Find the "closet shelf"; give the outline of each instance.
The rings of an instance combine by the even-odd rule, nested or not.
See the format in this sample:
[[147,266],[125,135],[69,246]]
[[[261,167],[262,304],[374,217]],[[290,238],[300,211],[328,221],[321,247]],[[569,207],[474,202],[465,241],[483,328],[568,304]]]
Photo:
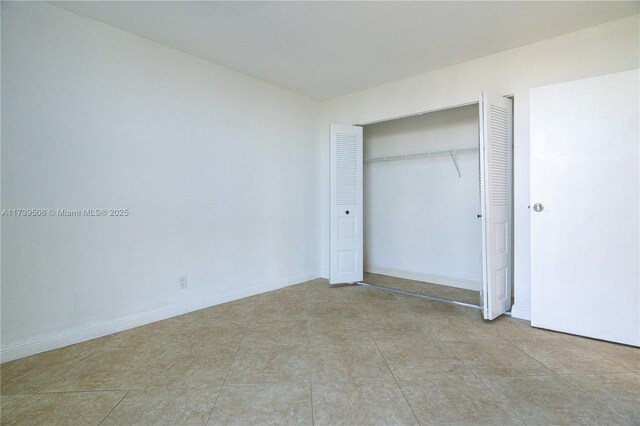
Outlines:
[[363,163],[370,163],[388,161],[392,161],[409,159],[420,158],[426,158],[438,156],[451,156],[459,177],[461,176],[455,154],[471,152],[476,152],[480,149],[477,147],[472,147],[470,148],[451,149],[447,150],[433,151],[404,154],[380,157],[376,157],[365,159]]

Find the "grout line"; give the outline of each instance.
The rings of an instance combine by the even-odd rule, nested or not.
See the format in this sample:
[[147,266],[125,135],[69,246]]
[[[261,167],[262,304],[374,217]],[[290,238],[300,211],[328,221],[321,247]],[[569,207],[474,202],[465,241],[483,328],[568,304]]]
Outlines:
[[[57,381],[66,375],[70,371],[87,358],[94,353],[93,351],[88,353],[82,357],[70,367],[65,370],[58,375],[55,376],[54,382],[47,385],[43,385],[43,386],[38,388],[32,393],[33,395],[38,394],[51,393],[53,392],[45,392],[46,389],[54,385],[56,381]],[[12,380],[20,376],[16,376],[8,380]]]
[[579,386],[568,381],[566,378],[559,374],[557,374],[560,378],[568,384],[582,393],[591,399],[602,405],[605,409],[614,414],[625,422],[630,424],[627,419],[609,407],[608,405],[601,401],[597,398],[591,395],[579,387]]
[[[591,399],[603,405],[608,410],[624,420],[626,423],[626,419],[608,407],[603,403],[590,395],[578,387],[567,380],[558,373],[554,371],[530,354],[517,346],[512,342],[505,338],[500,338],[510,345],[544,367],[545,369],[549,370],[551,374],[547,375],[537,374],[509,376],[496,376],[496,378],[517,377],[558,377]],[[498,397],[515,416],[526,424],[511,407],[511,405],[492,390],[486,383],[487,378],[480,377],[476,373],[476,377],[497,397]]]
[[[242,343],[248,332],[250,325],[253,321],[253,320],[248,321],[242,338],[231,362],[228,370],[224,380],[216,397],[213,405],[210,411],[204,424],[208,424],[209,421],[214,410],[218,400],[226,384],[227,379],[231,369],[233,365],[241,347]],[[250,315],[253,315],[254,310],[255,312],[256,305]],[[257,302],[260,303],[260,301]]]
[[104,422],[111,414],[128,395],[130,392],[131,391],[127,391],[125,394],[111,410],[107,414],[99,423],[98,426],[102,425]]
[[[527,424],[518,414],[512,407],[512,404],[498,395],[486,382],[481,376],[475,375],[478,379],[488,391],[496,397],[506,408],[510,412],[519,420],[524,424]],[[542,377],[548,377],[547,375]]]
[[[504,338],[501,338],[510,345],[517,350],[533,360],[537,363],[539,364],[552,373],[551,375],[560,375],[554,371],[544,363],[535,357],[519,347],[509,340]],[[540,376],[542,374],[535,374]]]
[[[311,357],[310,334],[311,336],[310,330],[311,326],[308,316],[307,319],[307,349],[308,367],[309,383],[310,395],[311,411],[311,415],[312,425],[315,425],[314,413],[313,394],[313,385],[311,363]],[[307,294],[306,288],[305,291],[305,313],[308,313]]]
[[620,373],[634,373],[634,371],[630,370],[626,367],[620,363],[612,359],[608,356],[605,354],[599,352],[595,352],[591,351],[601,356],[609,361],[614,363],[618,365],[626,371],[622,372],[617,372]]
[[90,389],[72,390],[50,391],[47,392],[41,391],[34,394],[40,395],[55,394],[78,393],[84,393],[107,392],[118,392],[136,390],[143,389],[147,388],[141,388],[137,389],[126,387],[127,388],[104,389]]
[[[89,353],[82,357],[77,361],[70,367],[63,371],[59,374],[55,376],[55,380],[51,383],[42,386],[38,388],[32,392],[28,392],[25,394],[15,394],[18,395],[35,395],[49,393],[54,393],[44,391],[49,388],[55,384],[55,382],[59,380],[76,366],[93,354],[93,352],[89,352]],[[7,381],[19,378],[21,376],[15,376],[5,381]],[[13,409],[18,408],[17,406]],[[11,395],[10,393],[6,395]],[[4,414],[1,415],[4,416]]]
[[[18,408],[31,399],[38,394],[25,394],[30,396],[21,402],[16,406],[10,410],[6,412],[2,412],[0,415],[0,419],[5,417],[5,416]],[[26,395],[24,394],[15,394],[18,395]],[[2,396],[3,395],[0,395],[0,400]],[[4,395],[7,396],[12,396],[10,395]]]
[[[515,416],[524,426],[527,423],[512,409],[511,405],[507,401],[502,398],[488,386],[484,379],[469,367],[469,365],[460,357],[448,346],[446,341],[440,339],[436,336],[447,349],[472,373],[489,392],[493,395],[505,406],[507,410]],[[504,338],[498,338],[501,340],[506,341]]]
[[407,398],[401,386],[400,386],[396,377],[389,365],[383,353],[380,349],[377,342],[374,337],[369,328],[367,321],[363,318],[365,325],[365,327],[372,339],[380,355],[384,361],[390,373],[393,378],[395,383],[404,399],[412,414],[417,423],[421,425],[419,420]]

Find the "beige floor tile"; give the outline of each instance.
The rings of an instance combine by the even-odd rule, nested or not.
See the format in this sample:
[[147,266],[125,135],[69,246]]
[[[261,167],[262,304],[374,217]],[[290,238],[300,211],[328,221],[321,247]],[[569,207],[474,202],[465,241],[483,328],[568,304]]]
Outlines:
[[[407,406],[394,390],[394,374],[401,386],[413,392],[414,409],[424,423],[449,423],[506,424],[519,422],[504,408],[505,404],[525,422],[535,424],[599,424],[640,423],[639,403],[640,371],[640,349],[530,327],[530,323],[506,317],[484,322],[477,311],[403,296],[359,286],[330,287],[325,279],[314,281],[203,310],[13,362],[0,365],[3,423],[88,423],[98,423],[128,391],[130,395],[111,413],[109,423],[202,423],[226,377],[227,383],[211,418],[212,424],[302,424],[311,422],[311,394],[318,409],[317,423],[413,423],[415,418],[405,418]],[[380,282],[423,288],[435,295],[473,298],[473,293],[378,276]],[[472,374],[477,374],[495,393],[487,392]],[[549,367],[566,376],[559,378]]]
[[312,318],[308,318],[308,323],[310,327],[314,326],[315,327],[338,328],[342,329],[347,328],[357,328],[366,329],[366,322],[362,317],[358,316],[359,317],[347,318],[334,317]]
[[6,380],[3,380],[0,386],[0,394],[5,395],[30,394],[41,391],[56,382],[64,372],[55,369],[53,370],[44,370],[40,371],[36,370],[26,373],[23,375]]
[[403,317],[390,319],[386,318],[379,318],[371,317],[366,319],[366,325],[369,331],[377,343],[397,342],[416,343],[425,343],[429,334],[429,330],[424,323],[418,319]]
[[559,374],[569,374],[613,372],[630,372],[621,365],[599,354],[586,349],[581,345],[577,345],[558,339],[546,339],[520,340],[512,339],[511,342],[523,351],[553,371]]
[[204,391],[198,388],[164,388],[159,389],[132,390],[126,396],[109,415],[104,421],[103,425],[205,425],[219,391]]
[[307,311],[305,301],[299,301],[285,302],[281,303],[261,303],[257,305],[253,313],[252,318],[254,322],[266,321],[299,320],[306,320],[307,316]]
[[[531,327],[529,322],[505,316],[501,316],[485,324],[489,326],[494,330],[498,337],[510,340],[512,339],[517,340],[521,340],[534,339],[538,336],[546,334],[548,332]],[[479,312],[476,319],[481,320],[481,315]]]
[[120,349],[108,351],[100,351],[92,354],[79,363],[53,383],[47,387],[47,391],[53,392],[99,390],[128,389],[135,385],[135,373],[136,365],[141,364],[147,352],[141,352],[136,349],[132,350]]
[[206,323],[201,324],[198,322],[188,322],[180,317],[175,317],[127,330],[90,341],[94,351],[110,351],[122,349],[130,350],[136,348],[163,347],[169,344],[173,344],[177,345],[182,344],[184,340],[188,339],[188,335],[202,326],[206,326]]
[[604,356],[610,360],[620,364],[627,369],[632,371],[636,370],[640,370],[640,348],[579,336],[529,326],[531,322],[519,320],[510,319],[520,325],[522,325],[521,334],[514,336],[503,336],[515,343],[521,343],[528,340],[540,343],[545,340],[550,340],[550,345],[563,346],[580,349],[586,352],[596,353]]
[[237,352],[237,348],[225,346],[200,348],[186,346],[181,348],[167,350],[141,364],[136,364],[135,375],[136,380],[133,387],[140,388],[163,387],[196,387],[214,389],[219,388],[227,374]]
[[309,324],[309,343],[313,346],[317,346],[322,347],[328,345],[348,345],[356,342],[360,343],[371,344],[375,343],[370,333],[367,328],[363,326],[357,327],[351,327],[348,322],[345,324],[325,324],[320,321]]
[[567,375],[563,377],[568,381],[624,418],[634,424],[640,424],[640,376],[634,373],[605,373],[601,374]]
[[58,393],[40,394],[34,396],[2,418],[2,424],[13,425],[98,425],[126,394],[126,392],[117,391],[105,392]]
[[0,417],[8,413],[23,403],[27,400],[33,395],[30,394],[21,394],[17,395],[0,395]]
[[491,322],[477,319],[473,319],[467,316],[455,316],[445,316],[431,317],[425,321],[425,326],[429,328],[436,335],[443,340],[481,339],[495,339],[500,337],[499,330],[491,326]]
[[308,306],[314,303],[333,303],[337,302],[348,303],[352,303],[350,300],[346,299],[345,294],[341,286],[336,288],[328,289],[321,289],[313,290],[305,292],[305,300]]
[[361,303],[354,305],[365,319],[366,320],[370,318],[378,318],[395,319],[405,317],[411,317],[411,315],[402,303],[397,300],[386,300],[384,301],[374,301],[366,303]]
[[632,352],[633,351],[622,351],[615,354],[611,353],[600,353],[608,359],[622,366],[630,371],[640,374],[640,350]]
[[164,387],[184,387],[188,386],[211,390],[219,388],[224,381],[230,365],[232,357],[229,361],[222,364],[201,360],[197,360],[181,362],[179,361],[167,367],[157,366],[140,371],[136,376],[136,380],[133,387],[142,389]]
[[91,353],[85,345],[74,345],[63,348],[20,359],[2,364],[0,371],[2,377],[2,381],[0,387],[0,393],[4,395],[17,394],[26,394],[38,392],[53,383],[67,371]]
[[340,299],[354,304],[380,301],[397,300],[397,296],[392,292],[361,286],[345,286],[340,288],[336,292]]
[[[534,327],[532,327],[529,321],[526,321],[502,316],[491,322],[496,324],[501,337],[509,340],[520,341],[542,339],[540,338],[551,339],[562,338],[565,334],[561,333]],[[503,328],[503,322],[507,326]],[[516,329],[514,326],[521,326]],[[512,321],[507,321],[509,319]]]
[[543,365],[503,339],[468,339],[455,341],[449,340],[444,343],[463,363],[477,375],[482,377],[493,376],[515,376],[538,375],[552,375],[553,373]]
[[203,321],[194,323],[184,331],[183,335],[175,340],[177,346],[199,347],[203,348],[225,346],[236,348],[239,345],[248,329],[247,323],[222,321],[215,320],[213,321]]
[[414,425],[418,424],[410,408],[395,381],[352,382],[322,383],[313,384],[313,406],[314,424],[319,425]]
[[555,376],[510,377],[483,379],[489,388],[501,398],[520,419],[529,424],[626,424],[624,419],[579,389],[562,378]]
[[305,285],[305,299],[309,302],[315,301],[316,302],[332,302],[330,301],[341,299],[343,286],[333,287],[329,285],[327,280],[316,280],[318,281],[311,282]]
[[450,316],[452,315],[459,316],[468,314],[469,308],[451,304],[435,301],[412,298],[411,299],[402,301],[402,305],[408,314],[417,319],[422,319],[440,316]]
[[210,425],[312,425],[311,393],[308,383],[292,383],[272,384],[226,384],[221,391],[208,423]]
[[259,303],[275,303],[294,302],[303,303],[306,298],[306,287],[303,285],[296,285],[292,286],[277,290],[272,291],[259,295]]
[[67,370],[89,354],[90,352],[84,344],[74,345],[15,360],[3,363],[0,367],[0,373],[3,382],[19,376],[23,376],[26,373],[34,372],[34,370],[40,371],[51,370],[63,371]]
[[517,414],[523,419],[526,424],[539,425],[621,425],[630,425],[623,418],[607,408],[596,402],[589,405],[568,407],[549,407],[531,414]]
[[246,333],[242,342],[242,346],[261,345],[303,345],[307,343],[309,338],[307,321],[303,320],[295,320],[291,321],[261,321],[251,323]]
[[227,383],[234,384],[248,384],[294,382],[305,381],[309,379],[309,362],[307,345],[274,345],[246,346],[242,345],[239,350],[231,367],[227,379]]
[[624,419],[634,425],[640,425],[640,399],[634,395],[620,395],[613,399],[606,400],[601,401],[607,408],[616,413]]
[[333,319],[338,319],[347,323],[360,321],[362,318],[359,310],[353,304],[338,300],[339,301],[327,302],[307,302],[307,307],[308,317],[310,321],[316,320]]
[[619,364],[629,370],[640,374],[640,348],[633,347],[617,344],[590,339],[582,339],[587,341],[588,349],[598,353],[604,356],[608,359]]
[[474,377],[466,377],[464,378],[454,378],[412,381],[399,381],[400,386],[409,403],[421,424],[491,425],[500,425],[523,424],[505,404],[478,379]]
[[596,399],[606,399],[615,397],[622,394],[635,395],[640,401],[640,376],[634,373],[601,373],[597,374],[563,375],[562,377]]
[[121,350],[97,352],[88,357],[48,387],[48,391],[108,390],[119,389],[178,386],[198,386],[202,387],[219,386],[224,379],[237,350],[224,347],[202,351],[184,346],[179,349],[171,348],[155,348],[147,350]]
[[310,346],[310,353],[311,375],[313,383],[341,381],[357,381],[388,380],[393,378],[385,361],[375,344],[367,344],[353,343],[349,345],[329,346],[318,347]]
[[436,339],[430,338],[422,344],[414,343],[378,343],[379,348],[394,376],[398,380],[415,380],[427,378],[448,376],[473,376],[473,374],[452,352]]
[[156,344],[163,339],[172,339],[179,334],[164,337],[155,331],[160,328],[153,329],[154,331],[148,334],[146,330],[152,331],[151,327],[143,329],[140,327],[136,328],[116,333],[95,339],[91,340],[94,350],[93,352],[102,351],[111,351],[126,348],[130,348],[138,346],[144,346]]
[[175,317],[176,320],[191,322],[198,321],[202,321],[221,320],[235,322],[248,322],[251,318],[251,316],[258,303],[259,299],[257,298],[252,298],[248,299],[243,299],[222,304],[186,314],[181,316]]

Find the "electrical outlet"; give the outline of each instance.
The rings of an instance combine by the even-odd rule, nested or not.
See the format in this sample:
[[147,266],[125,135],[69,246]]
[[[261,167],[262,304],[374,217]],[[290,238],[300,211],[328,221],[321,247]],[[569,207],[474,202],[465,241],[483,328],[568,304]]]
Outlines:
[[187,287],[187,276],[185,275],[181,276],[180,275],[179,282],[179,289],[186,289]]

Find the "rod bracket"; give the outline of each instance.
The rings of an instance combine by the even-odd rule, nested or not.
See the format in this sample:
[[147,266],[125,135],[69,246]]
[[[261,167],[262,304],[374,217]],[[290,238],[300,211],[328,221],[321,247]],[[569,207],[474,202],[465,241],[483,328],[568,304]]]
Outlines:
[[458,177],[461,177],[460,169],[455,156],[456,152],[457,151],[449,151],[450,155],[453,161],[453,162],[458,174]]

